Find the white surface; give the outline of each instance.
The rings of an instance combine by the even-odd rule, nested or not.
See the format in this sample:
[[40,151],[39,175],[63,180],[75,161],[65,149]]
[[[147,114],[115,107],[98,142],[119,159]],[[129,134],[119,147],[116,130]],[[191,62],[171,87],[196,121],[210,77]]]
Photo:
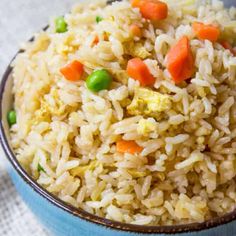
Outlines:
[[[21,43],[29,39],[37,31],[47,24],[49,17],[59,15],[67,12],[74,3],[80,0],[0,0],[0,27],[1,31],[0,36],[0,79],[6,67],[11,59],[17,51]],[[4,155],[1,148],[0,150],[0,236],[47,236],[49,235],[38,222],[16,192],[4,168],[3,161]]]

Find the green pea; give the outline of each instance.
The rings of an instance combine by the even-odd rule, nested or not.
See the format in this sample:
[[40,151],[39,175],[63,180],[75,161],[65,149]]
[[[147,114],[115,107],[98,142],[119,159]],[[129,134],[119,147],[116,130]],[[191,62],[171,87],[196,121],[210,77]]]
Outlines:
[[100,70],[98,70],[93,72],[86,80],[86,84],[89,90],[93,91],[94,92],[98,92],[102,90],[105,90],[109,88],[112,81],[112,77],[108,71],[104,69]]
[[104,19],[100,16],[96,16],[96,22],[98,23]]
[[68,29],[67,28],[68,25],[67,24],[65,21],[64,17],[60,16],[61,17],[56,18],[55,22],[56,32],[58,33],[62,33],[67,32]]
[[8,124],[11,126],[15,124],[16,122],[16,112],[13,110],[12,110],[8,112],[7,116]]

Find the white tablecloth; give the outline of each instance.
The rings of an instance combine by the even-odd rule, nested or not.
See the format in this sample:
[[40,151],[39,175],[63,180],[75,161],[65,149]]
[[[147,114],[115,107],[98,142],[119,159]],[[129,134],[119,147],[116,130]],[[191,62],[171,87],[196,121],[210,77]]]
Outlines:
[[[0,0],[0,79],[10,60],[18,50],[20,43],[21,43],[29,39],[33,34],[47,24],[49,17],[59,15],[67,12],[74,3],[80,0]],[[18,194],[16,192],[5,170],[3,162],[4,154],[0,148],[0,236],[47,236],[49,235],[22,201]]]

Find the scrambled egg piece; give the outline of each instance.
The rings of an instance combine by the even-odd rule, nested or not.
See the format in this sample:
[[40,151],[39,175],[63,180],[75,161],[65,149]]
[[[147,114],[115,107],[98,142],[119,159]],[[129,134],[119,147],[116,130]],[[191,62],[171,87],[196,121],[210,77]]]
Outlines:
[[60,54],[67,54],[68,52],[72,52],[73,51],[73,47],[67,45],[61,44],[57,46],[57,53]]
[[143,88],[136,88],[135,90],[135,94],[132,102],[127,108],[128,113],[131,115],[145,115],[152,116],[158,118],[161,112],[167,111],[171,108],[172,104],[171,100],[169,95],[164,95],[158,92],[153,91],[149,89]]
[[42,99],[40,109],[35,112],[35,116],[33,120],[33,123],[36,124],[42,121],[45,121],[50,122],[51,120],[51,116],[61,116],[65,111],[65,107],[60,99],[59,100],[58,90],[57,90],[53,88],[50,93],[51,103],[53,100],[53,104],[49,104],[49,102],[44,98]]
[[139,121],[137,130],[138,134],[146,136],[145,135],[147,135],[148,137],[149,133],[150,133],[156,130],[156,126],[155,121],[153,118],[149,118],[147,119],[142,119]]
[[127,44],[125,48],[126,53],[134,57],[138,57],[142,59],[145,59],[151,55],[142,44],[143,43],[138,43],[130,42],[132,43]]
[[49,104],[46,100],[45,102],[45,106],[47,106],[49,111],[52,115],[58,116],[63,115],[63,114],[65,110],[65,106],[62,101],[61,101],[59,97],[58,90],[57,90],[53,88],[50,93],[50,97],[54,98],[53,99],[53,104]]
[[128,170],[127,172],[134,178],[139,178],[144,177],[150,174],[150,172],[148,171],[143,171],[143,172],[132,170]]
[[84,175],[86,171],[91,170],[91,171],[98,167],[101,163],[97,162],[99,161],[93,160],[95,161],[91,161],[90,164],[83,166],[76,167],[76,168],[71,170],[72,177],[73,176],[82,176]]
[[49,122],[51,121],[51,116],[48,110],[48,106],[44,100],[41,104],[41,105],[40,109],[35,112],[35,118],[34,116],[33,121],[32,123],[36,125],[37,124],[40,122],[44,121]]
[[59,42],[55,45],[56,51],[59,54],[65,54],[72,53],[74,50],[74,45],[72,45],[72,43],[75,39],[75,35],[71,33],[69,34],[67,34],[62,40],[60,37],[60,42]]

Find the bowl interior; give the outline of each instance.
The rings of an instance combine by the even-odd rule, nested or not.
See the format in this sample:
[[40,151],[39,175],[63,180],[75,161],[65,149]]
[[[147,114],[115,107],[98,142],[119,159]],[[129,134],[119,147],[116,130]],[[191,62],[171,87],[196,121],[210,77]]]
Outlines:
[[7,119],[7,115],[8,111],[12,109],[13,107],[13,95],[12,91],[13,83],[13,79],[12,72],[11,74],[9,70],[9,76],[7,76],[5,85],[3,94],[2,95],[2,102],[1,106],[2,114],[2,123],[5,133],[8,143],[10,143],[10,132],[8,123]]
[[[196,223],[185,225],[163,226],[138,226],[126,224],[121,223],[108,220],[101,218],[70,206],[53,196],[45,190],[40,187],[22,168],[16,159],[10,144],[10,135],[9,126],[7,120],[7,112],[13,108],[13,95],[12,91],[13,85],[12,69],[9,65],[2,79],[0,89],[0,118],[1,116],[0,133],[1,141],[3,145],[6,154],[11,163],[17,171],[20,179],[22,176],[27,179],[27,183],[31,183],[32,188],[34,188],[37,192],[45,197],[50,201],[57,204],[57,206],[62,208],[68,212],[72,214],[90,221],[96,223],[100,224],[116,229],[127,231],[143,233],[181,233],[202,230],[206,229],[230,222],[236,218],[236,210],[233,212],[220,217],[215,218],[202,223]],[[236,4],[236,0],[223,0],[227,7],[229,7]],[[108,1],[113,2],[114,0]]]
[[102,225],[114,229],[121,230],[131,232],[150,234],[157,233],[164,233],[168,234],[190,232],[204,230],[230,222],[236,219],[236,210],[233,212],[217,218],[211,219],[202,223],[193,223],[184,225],[162,226],[142,226],[127,224],[105,219],[76,208],[69,205],[65,203],[45,190],[36,183],[23,169],[18,162],[14,154],[10,144],[9,126],[7,120],[7,112],[13,108],[13,95],[12,91],[13,85],[12,69],[9,65],[2,79],[0,87],[0,115],[1,119],[0,130],[0,136],[2,145],[7,157],[16,171],[18,172],[19,178],[23,178],[27,184],[28,184],[37,192],[53,204],[69,213],[73,215],[94,223]]

